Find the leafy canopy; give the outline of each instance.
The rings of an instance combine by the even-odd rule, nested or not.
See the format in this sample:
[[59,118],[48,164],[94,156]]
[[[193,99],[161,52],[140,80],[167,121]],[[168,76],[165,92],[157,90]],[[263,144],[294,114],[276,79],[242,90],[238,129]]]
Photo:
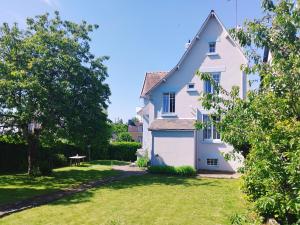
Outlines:
[[107,70],[103,63],[109,57],[97,57],[90,52],[90,33],[99,25],[91,25],[84,21],[79,24],[69,21],[63,21],[57,11],[52,19],[46,14],[27,19],[27,26],[25,30],[21,30],[16,23],[10,27],[6,22],[0,27],[0,122],[2,133],[16,134],[26,139],[28,135],[28,125],[33,122],[40,125],[41,129],[40,138],[47,143],[63,139],[79,145],[91,144],[106,140],[108,136],[105,109],[107,108],[110,91],[108,85],[104,83],[108,75]]
[[[274,2],[270,0],[265,0],[262,5],[266,15],[261,20],[247,21],[242,28],[234,30],[232,34],[247,51],[247,55],[249,59],[249,65],[242,65],[242,69],[248,74],[258,74],[260,78],[260,86],[258,90],[250,90],[246,99],[240,99],[238,95],[239,91],[237,87],[229,91],[215,85],[223,95],[222,97],[216,94],[204,94],[201,99],[203,106],[208,109],[213,109],[215,113],[223,119],[218,124],[222,139],[234,146],[236,152],[240,152],[246,157],[243,177],[244,189],[248,196],[249,200],[253,201],[257,212],[266,218],[273,217],[283,224],[300,224],[300,218],[300,85],[300,41],[299,37],[300,31],[300,4],[290,0],[281,0]],[[271,56],[271,61],[265,62],[259,53],[261,48],[266,48]],[[213,82],[208,74],[200,74],[201,78]]]

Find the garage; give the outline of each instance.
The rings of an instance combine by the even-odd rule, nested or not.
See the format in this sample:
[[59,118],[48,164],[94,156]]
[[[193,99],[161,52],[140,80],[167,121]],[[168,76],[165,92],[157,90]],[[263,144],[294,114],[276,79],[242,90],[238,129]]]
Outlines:
[[195,152],[194,131],[177,131],[174,130],[170,131],[152,131],[153,143],[153,148],[151,156],[152,160],[151,160],[153,165],[163,165],[178,166],[189,165],[194,167],[195,163]]

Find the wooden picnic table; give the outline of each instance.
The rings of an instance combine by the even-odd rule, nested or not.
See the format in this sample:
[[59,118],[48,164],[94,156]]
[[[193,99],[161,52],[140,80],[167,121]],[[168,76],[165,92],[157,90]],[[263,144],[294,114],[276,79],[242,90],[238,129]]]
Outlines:
[[85,156],[80,156],[77,154],[78,155],[69,157],[70,161],[70,166],[74,165],[73,164],[78,166],[79,164],[80,166],[81,160],[84,161],[84,159],[87,157]]

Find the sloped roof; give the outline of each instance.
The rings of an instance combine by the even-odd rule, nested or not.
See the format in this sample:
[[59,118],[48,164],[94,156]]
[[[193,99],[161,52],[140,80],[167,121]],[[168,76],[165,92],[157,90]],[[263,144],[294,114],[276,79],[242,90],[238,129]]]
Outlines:
[[[206,26],[208,22],[211,18],[215,18],[220,25],[226,33],[228,37],[237,47],[243,57],[244,57],[245,61],[247,61],[247,58],[246,58],[242,48],[241,47],[238,42],[235,41],[228,32],[227,30],[216,14],[214,10],[211,10],[211,11],[194,38],[192,40],[189,46],[175,67],[163,76],[167,79],[170,75],[171,75],[177,70],[180,68],[181,64],[187,56],[192,48],[195,44],[197,40],[199,40],[200,35]],[[144,97],[151,91],[161,84],[163,79],[161,79],[153,85],[145,91],[144,86],[143,88],[141,97]],[[145,83],[144,81],[144,85],[145,87]]]
[[168,72],[147,72],[145,76],[143,87],[141,93],[141,97],[144,97],[147,92],[148,92],[159,82],[166,76]]
[[196,120],[192,119],[155,119],[150,125],[148,129],[152,131],[165,130],[195,130],[195,125]]

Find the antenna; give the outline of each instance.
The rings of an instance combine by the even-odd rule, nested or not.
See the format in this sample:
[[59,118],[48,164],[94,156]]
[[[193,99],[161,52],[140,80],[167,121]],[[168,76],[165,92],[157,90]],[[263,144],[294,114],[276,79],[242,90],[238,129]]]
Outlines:
[[[238,0],[235,0],[235,17],[236,29],[238,26]],[[230,1],[232,0],[227,0]]]

